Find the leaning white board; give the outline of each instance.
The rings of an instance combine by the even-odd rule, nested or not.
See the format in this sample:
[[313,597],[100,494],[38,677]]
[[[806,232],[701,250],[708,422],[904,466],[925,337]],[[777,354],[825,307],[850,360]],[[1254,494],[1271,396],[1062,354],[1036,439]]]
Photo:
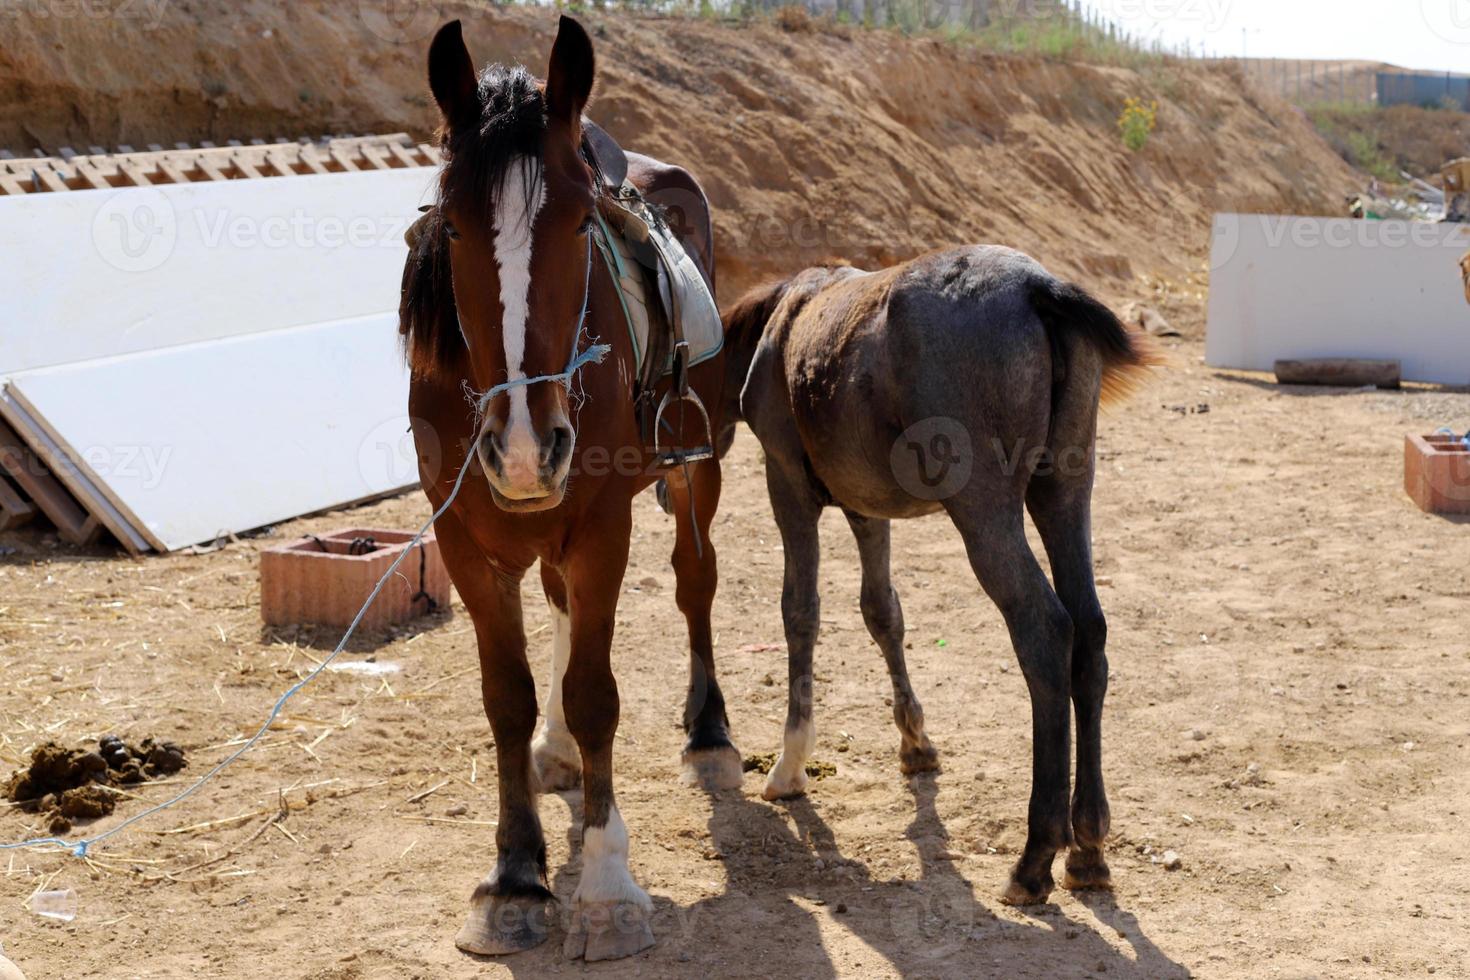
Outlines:
[[0,377],[31,369],[397,309],[406,250],[402,235],[432,191],[438,168],[421,167],[331,174],[0,196]]
[[155,549],[168,551],[308,513],[402,489],[418,482],[407,432],[408,373],[399,347],[396,314],[380,314],[25,372],[9,378],[6,393],[78,467],[90,482]]
[[1470,226],[1461,225],[1257,215],[1217,214],[1214,224],[1206,349],[1207,365],[1270,372],[1277,359],[1333,357],[1399,359],[1404,379],[1455,385],[1470,384],[1470,307],[1467,303],[1458,259],[1470,248]]

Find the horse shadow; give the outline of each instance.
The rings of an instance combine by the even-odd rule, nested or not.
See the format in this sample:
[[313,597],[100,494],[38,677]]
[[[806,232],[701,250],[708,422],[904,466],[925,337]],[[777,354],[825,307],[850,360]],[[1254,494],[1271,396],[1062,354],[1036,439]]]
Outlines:
[[[905,977],[1132,977],[1155,979],[1191,976],[1189,970],[1163,953],[1145,934],[1136,918],[1106,892],[1079,895],[1094,917],[1132,947],[1128,957],[1090,924],[1073,918],[1054,902],[1023,912],[1029,922],[999,917],[976,896],[976,885],[959,869],[936,805],[940,777],[927,773],[905,780],[915,808],[904,835],[918,854],[921,875],[916,879],[876,877],[865,862],[842,854],[835,835],[810,796],[772,805],[738,792],[711,793],[710,836],[728,877],[725,893],[661,915],[669,920],[658,934],[678,946],[681,959],[709,974],[720,971],[720,944],[768,951],[773,971],[817,979],[892,972]],[[861,941],[861,952],[833,955],[823,936],[845,932]]]
[[[1000,917],[976,897],[975,884],[957,867],[948,832],[937,811],[940,778],[928,773],[905,780],[915,811],[903,835],[919,856],[919,878],[878,878],[865,861],[842,854],[836,836],[811,796],[769,804],[743,790],[710,791],[706,858],[724,869],[724,887],[710,881],[711,896],[685,906],[655,893],[653,927],[658,943],[643,955],[594,967],[609,976],[636,975],[662,977],[750,975],[755,963],[760,974],[831,980],[841,977],[892,974],[915,978],[983,977],[1116,978],[1163,980],[1192,976],[1189,970],[1163,953],[1145,934],[1139,921],[1108,893],[1078,893],[1094,918],[1132,948],[1129,957],[1092,925],[1073,918],[1054,902],[1023,911],[1026,923]],[[573,967],[560,953],[565,921],[552,928],[548,943],[537,950],[507,958],[466,957],[473,961],[501,963],[515,976],[539,977]],[[581,793],[556,793],[569,808],[568,861],[553,872],[550,886],[562,900],[552,914],[563,917],[580,867]],[[830,939],[844,933],[860,941],[839,948]]]

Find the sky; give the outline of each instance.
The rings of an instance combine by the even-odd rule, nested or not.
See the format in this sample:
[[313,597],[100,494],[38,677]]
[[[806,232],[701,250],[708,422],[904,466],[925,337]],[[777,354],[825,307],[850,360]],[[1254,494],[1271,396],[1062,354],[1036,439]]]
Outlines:
[[1470,0],[1080,0],[1086,8],[1099,12],[1137,36],[1160,39],[1174,47],[1186,42],[1198,53],[1202,44],[1209,55],[1317,59],[1345,59],[1382,61],[1413,68],[1470,73]]

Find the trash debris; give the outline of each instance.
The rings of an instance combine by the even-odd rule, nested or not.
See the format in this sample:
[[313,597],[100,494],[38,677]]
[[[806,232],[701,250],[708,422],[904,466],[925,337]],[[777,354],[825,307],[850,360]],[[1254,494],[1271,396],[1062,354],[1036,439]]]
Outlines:
[[397,663],[385,661],[343,661],[330,664],[328,670],[334,672],[352,673],[370,676],[381,676],[399,672],[402,668]]
[[1145,333],[1160,337],[1179,337],[1183,335],[1158,311],[1152,307],[1135,302],[1130,302],[1123,307],[1118,317],[1128,326],[1135,327]]
[[30,907],[33,912],[44,917],[64,922],[70,922],[76,918],[78,905],[76,892],[71,889],[38,892],[30,898]]

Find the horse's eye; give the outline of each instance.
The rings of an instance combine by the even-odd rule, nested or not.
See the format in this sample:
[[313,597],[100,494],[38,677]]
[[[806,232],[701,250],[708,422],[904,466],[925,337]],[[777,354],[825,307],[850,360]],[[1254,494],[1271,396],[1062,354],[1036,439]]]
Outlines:
[[451,223],[445,220],[444,225],[444,229],[447,236],[450,240],[457,241],[460,239],[460,235]]
[[589,233],[593,230],[595,223],[594,217],[589,214],[583,221],[578,228],[578,234],[585,235]]

